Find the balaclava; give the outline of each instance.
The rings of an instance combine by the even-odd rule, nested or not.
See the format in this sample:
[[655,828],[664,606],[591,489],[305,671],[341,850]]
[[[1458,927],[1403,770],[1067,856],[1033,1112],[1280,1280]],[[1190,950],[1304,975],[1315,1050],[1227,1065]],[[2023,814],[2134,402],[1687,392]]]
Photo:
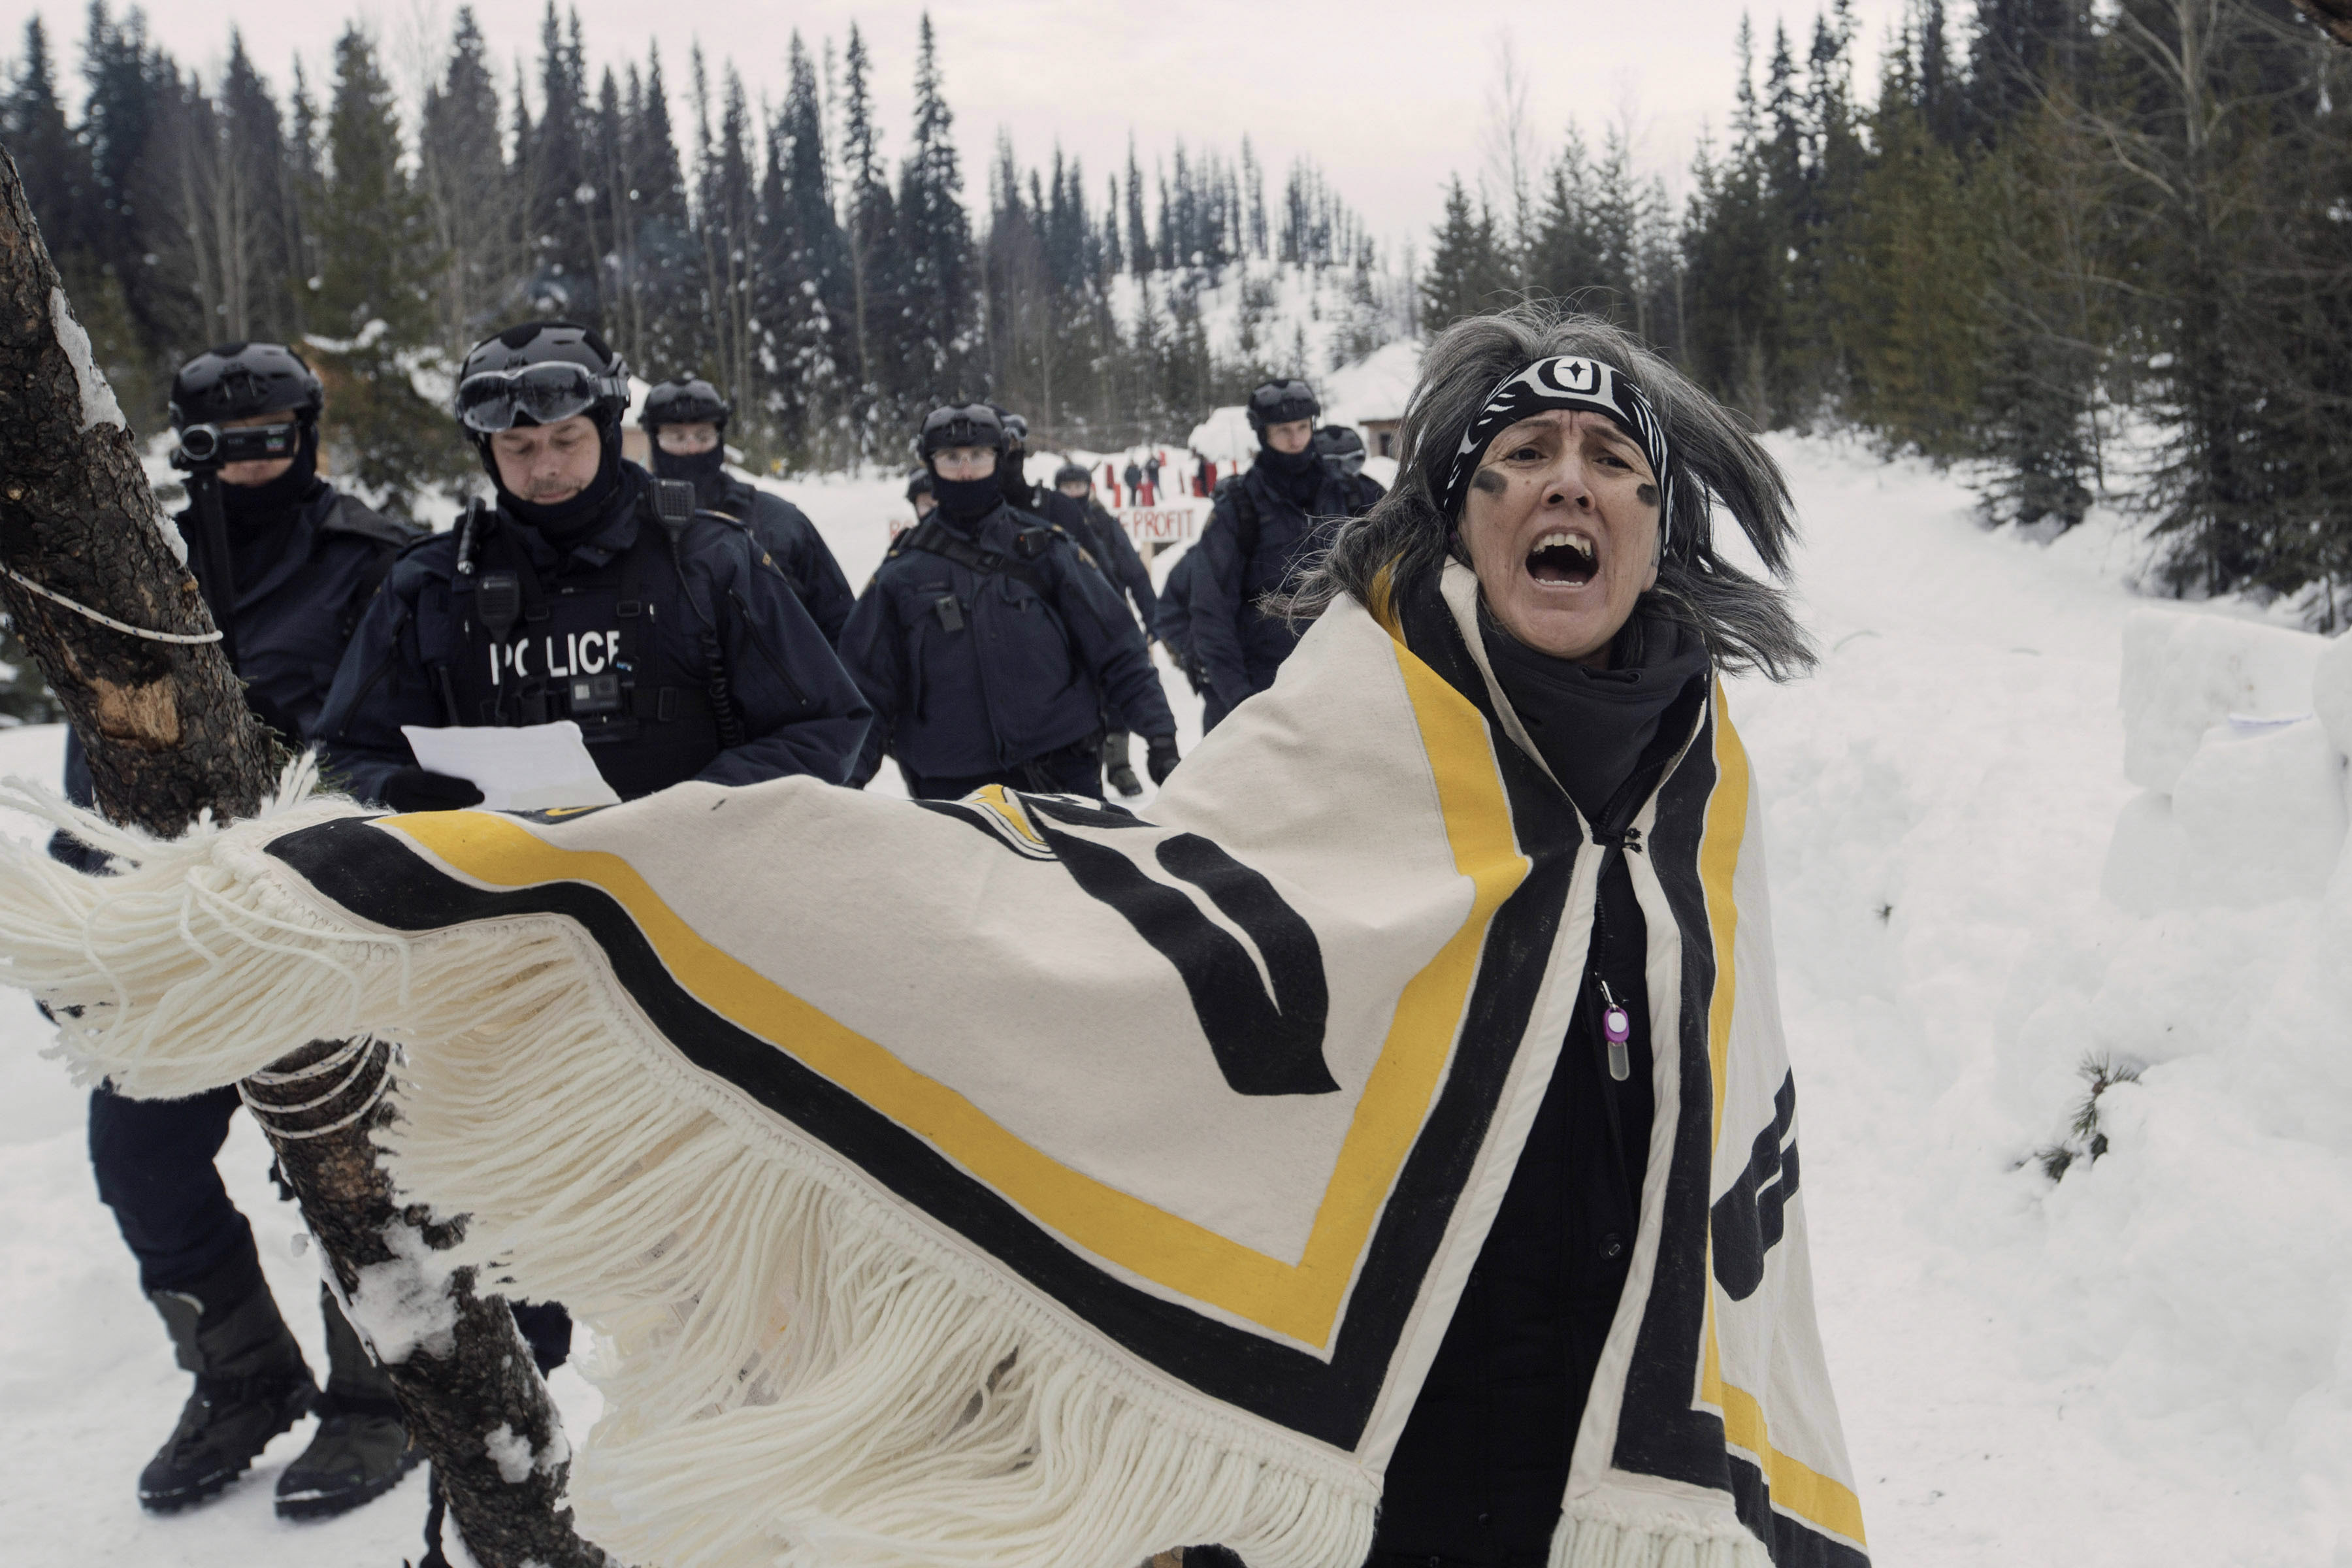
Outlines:
[[656,430],[652,454],[652,472],[659,478],[693,483],[699,506],[714,509],[723,498],[725,450],[723,438],[706,452],[691,454],[672,454],[662,447]]
[[1256,462],[1276,487],[1303,507],[1312,504],[1324,475],[1321,460],[1311,441],[1305,449],[1297,453],[1284,453],[1265,443],[1263,434]]
[[933,468],[931,489],[940,512],[948,520],[967,524],[979,521],[1005,502],[1004,480],[997,472],[981,479],[951,480],[939,475]]
[[520,499],[505,487],[488,438],[480,442],[484,463],[490,472],[500,507],[515,519],[533,528],[552,544],[565,548],[591,535],[605,520],[610,504],[621,491],[622,482],[618,419],[617,415],[597,422],[601,460],[595,479],[578,494],[563,501],[545,506]]
[[224,518],[233,531],[242,531],[268,527],[288,518],[310,495],[316,484],[319,428],[314,420],[302,419],[298,448],[286,473],[257,486],[219,485]]

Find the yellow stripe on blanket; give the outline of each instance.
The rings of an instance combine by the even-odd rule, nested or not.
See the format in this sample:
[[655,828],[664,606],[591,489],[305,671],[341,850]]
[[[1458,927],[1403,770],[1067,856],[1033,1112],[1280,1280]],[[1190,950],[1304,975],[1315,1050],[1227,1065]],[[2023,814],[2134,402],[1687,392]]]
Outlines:
[[1442,1082],[1476,973],[1489,920],[1527,875],[1486,724],[1476,710],[1400,642],[1393,651],[1429,761],[1456,869],[1475,889],[1468,918],[1402,991],[1387,1037],[1360,1100],[1299,1263],[1287,1264],[1086,1175],[1038,1151],[956,1092],[707,942],[618,855],[554,847],[506,816],[473,812],[423,814],[381,819],[458,872],[495,887],[522,887],[560,880],[594,885],[621,903],[676,980],[707,1006],[927,1140],[993,1190],[1072,1244],[1168,1289],[1324,1352],[1381,1209]]

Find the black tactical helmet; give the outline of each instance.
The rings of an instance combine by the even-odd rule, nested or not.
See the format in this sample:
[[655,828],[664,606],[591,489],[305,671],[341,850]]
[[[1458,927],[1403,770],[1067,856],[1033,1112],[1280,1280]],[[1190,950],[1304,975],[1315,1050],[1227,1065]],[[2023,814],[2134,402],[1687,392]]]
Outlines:
[[933,479],[928,468],[918,468],[910,473],[904,498],[910,503],[919,495],[933,493]]
[[982,402],[960,406],[947,405],[934,409],[925,419],[917,441],[917,453],[927,468],[935,452],[951,447],[983,447],[1003,455],[1011,444],[1004,420],[993,407]]
[[663,425],[710,423],[724,431],[731,408],[711,383],[690,374],[681,374],[649,390],[640,415],[639,425],[649,432]]
[[1360,435],[1351,426],[1330,425],[1317,429],[1313,440],[1314,450],[1324,463],[1345,476],[1353,477],[1361,473],[1368,453]]
[[593,331],[567,321],[520,323],[478,343],[467,354],[458,376],[454,406],[462,425],[480,442],[493,433],[523,426],[552,424],[577,415],[593,415],[598,426],[614,429],[629,400],[627,365]]
[[1024,417],[997,406],[998,413],[1005,430],[1008,448],[1025,448],[1025,442],[1028,427]]
[[185,363],[175,374],[171,389],[169,416],[174,430],[279,411],[293,411],[304,424],[317,421],[324,405],[321,381],[298,355],[283,344],[250,342],[218,345]]
[[1321,411],[1319,402],[1306,382],[1295,379],[1265,383],[1252,392],[1245,412],[1254,431],[1262,436],[1269,426],[1318,417]]
[[1088,469],[1074,462],[1066,462],[1056,472],[1054,478],[1054,484],[1057,487],[1070,482],[1091,483],[1091,477]]

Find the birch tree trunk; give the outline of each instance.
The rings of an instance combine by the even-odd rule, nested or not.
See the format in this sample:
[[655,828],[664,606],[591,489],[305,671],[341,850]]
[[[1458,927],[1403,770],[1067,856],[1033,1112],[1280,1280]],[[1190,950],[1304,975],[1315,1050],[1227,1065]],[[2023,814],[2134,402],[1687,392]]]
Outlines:
[[[27,205],[14,157],[0,148],[0,602],[86,746],[102,815],[168,837],[208,813],[222,820],[252,815],[274,785],[284,756],[247,707],[241,687],[215,642],[160,640],[117,629],[26,586],[26,580],[132,629],[196,639],[213,629],[206,607],[152,496],[121,411],[91,358]],[[455,1329],[446,1355],[419,1350],[388,1370],[405,1418],[430,1458],[469,1548],[485,1568],[600,1568],[608,1559],[572,1530],[570,1511],[557,1507],[569,1463],[557,1414],[503,1300],[478,1296],[463,1271],[448,1284]],[[249,1100],[291,1109],[257,1113],[346,1298],[372,1265],[426,1269],[428,1254],[454,1241],[454,1226],[395,1206],[370,1133],[398,1112],[382,1089],[395,1067],[388,1046],[320,1041],[306,1047],[246,1085]],[[542,1462],[509,1482],[484,1438],[503,1426],[510,1468],[518,1436]]]

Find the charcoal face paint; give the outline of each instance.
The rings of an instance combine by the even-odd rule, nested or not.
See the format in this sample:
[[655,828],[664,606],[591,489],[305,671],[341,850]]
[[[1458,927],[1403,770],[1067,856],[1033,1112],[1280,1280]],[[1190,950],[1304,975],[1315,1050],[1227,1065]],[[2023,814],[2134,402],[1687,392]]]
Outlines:
[[1473,488],[1492,495],[1499,495],[1507,489],[1507,480],[1491,468],[1479,469],[1471,481]]
[[1479,459],[1494,437],[1514,423],[1547,409],[1578,409],[1602,414],[1633,437],[1647,456],[1661,500],[1660,548],[1663,553],[1673,509],[1674,467],[1666,433],[1644,393],[1616,368],[1603,362],[1579,356],[1558,356],[1538,361],[1502,379],[1460,438],[1442,484],[1434,492],[1441,516],[1459,520],[1469,490],[1485,473]]
[[1639,486],[1636,492],[1637,500],[1643,504],[1648,506],[1656,506],[1660,500],[1660,492],[1654,485],[1645,483]]

